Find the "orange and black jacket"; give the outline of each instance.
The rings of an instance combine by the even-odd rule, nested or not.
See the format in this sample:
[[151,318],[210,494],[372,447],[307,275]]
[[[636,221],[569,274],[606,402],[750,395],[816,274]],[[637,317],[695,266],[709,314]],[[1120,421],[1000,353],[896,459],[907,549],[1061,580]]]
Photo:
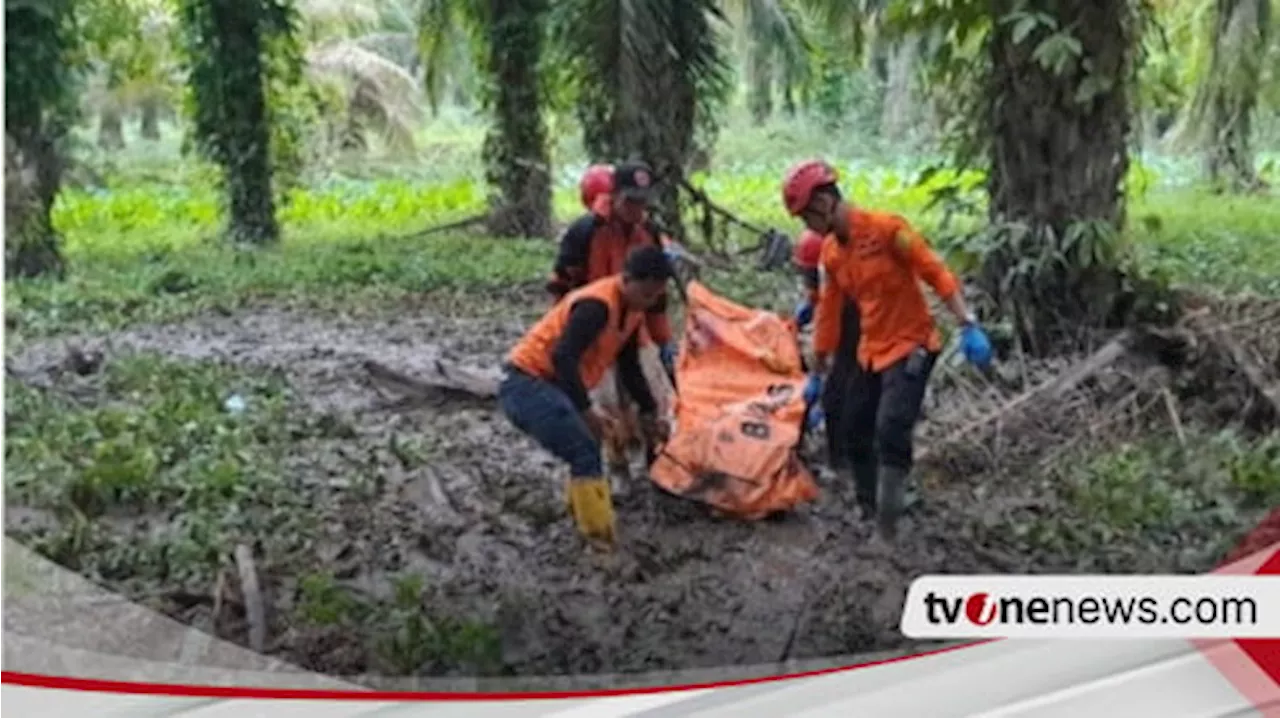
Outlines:
[[645,318],[639,313],[624,310],[621,297],[621,277],[616,275],[589,284],[568,294],[564,301],[557,302],[540,321],[532,327],[510,353],[507,363],[528,374],[552,382],[567,394],[581,412],[590,406],[589,391],[597,385],[611,366],[616,367],[618,377],[642,413],[654,413],[656,405],[639,363],[638,335]]
[[852,298],[860,310],[860,337],[856,352],[858,364],[875,373],[905,357],[919,345],[935,352],[941,349],[941,339],[919,283],[922,279],[946,302],[960,289],[959,282],[925,240],[905,219],[895,214],[853,208],[848,216],[851,238],[844,244],[831,234],[823,242],[820,265],[822,273],[819,301],[815,311],[814,352],[821,355],[831,355],[840,345],[841,315],[845,297]]
[[[580,218],[568,227],[561,239],[559,250],[547,288],[557,302],[569,292],[601,278],[621,273],[626,256],[632,248],[649,244],[660,245],[661,233],[651,221],[645,221],[628,229],[608,218],[606,210],[595,210]],[[673,333],[666,312],[666,296],[647,312],[645,323],[649,337],[660,345],[672,341]]]

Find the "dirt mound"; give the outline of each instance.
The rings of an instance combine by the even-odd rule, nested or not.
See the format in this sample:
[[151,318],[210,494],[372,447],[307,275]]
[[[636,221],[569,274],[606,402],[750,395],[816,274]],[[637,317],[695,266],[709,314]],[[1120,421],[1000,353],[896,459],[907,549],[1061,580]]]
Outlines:
[[[297,415],[330,415],[346,429],[300,439],[287,447],[287,480],[318,516],[316,535],[255,537],[267,616],[267,650],[310,668],[341,674],[520,675],[645,671],[752,664],[907,647],[896,626],[907,584],[920,574],[1080,570],[1204,570],[1221,555],[1222,525],[1122,534],[1083,557],[1078,546],[1063,538],[1033,541],[1014,527],[1061,515],[1087,526],[1091,518],[1064,506],[1053,467],[1060,457],[1093,451],[1156,425],[1185,433],[1213,418],[1196,395],[1211,374],[1214,395],[1233,390],[1260,408],[1268,402],[1227,344],[1192,341],[1218,335],[1189,325],[1155,343],[1177,355],[1173,360],[1133,336],[1095,356],[1019,365],[1007,375],[974,380],[968,370],[941,369],[921,432],[926,502],[904,520],[898,547],[891,552],[873,540],[871,524],[856,521],[852,490],[819,471],[824,495],[813,507],[779,520],[745,523],[712,519],[701,507],[662,494],[642,480],[617,488],[622,550],[611,558],[586,555],[565,515],[561,468],[484,402],[454,403],[394,413],[383,408],[363,368],[368,358],[409,370],[437,358],[477,367],[493,366],[522,329],[518,321],[391,317],[371,323],[266,311],[36,345],[7,361],[12,375],[59,392],[78,372],[65,369],[68,345],[101,350],[106,365],[132,352],[157,352],[184,360],[209,360],[283,372],[305,401],[291,410]],[[244,611],[224,602],[180,601],[162,595],[155,605],[229,639],[248,641]],[[314,621],[320,593],[335,605],[382,606],[329,621]],[[372,492],[348,489],[354,475],[374,477]],[[211,592],[211,579],[192,579],[185,592]],[[323,573],[335,583],[321,592],[314,578]],[[417,457],[403,446],[418,441]]]

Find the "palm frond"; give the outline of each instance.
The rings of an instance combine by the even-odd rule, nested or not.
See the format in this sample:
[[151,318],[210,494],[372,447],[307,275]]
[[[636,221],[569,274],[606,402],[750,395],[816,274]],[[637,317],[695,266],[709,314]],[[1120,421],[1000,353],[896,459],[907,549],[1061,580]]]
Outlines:
[[418,6],[417,37],[419,58],[424,67],[423,82],[424,92],[433,112],[437,111],[452,64],[470,55],[474,50],[482,33],[487,10],[479,0],[422,0]]
[[421,121],[423,114],[420,103],[421,89],[417,80],[398,64],[349,40],[338,40],[310,50],[307,54],[307,69],[313,80],[323,84],[341,83],[351,107],[365,116],[367,120],[377,124],[377,129],[397,145],[411,144],[413,130]]

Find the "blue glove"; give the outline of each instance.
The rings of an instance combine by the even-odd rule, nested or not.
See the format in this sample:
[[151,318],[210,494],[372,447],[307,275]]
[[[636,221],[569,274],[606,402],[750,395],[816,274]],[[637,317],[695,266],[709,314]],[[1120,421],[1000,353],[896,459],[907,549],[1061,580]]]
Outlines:
[[821,426],[825,418],[822,408],[818,405],[813,405],[806,414],[806,428],[811,431],[816,429]]
[[816,374],[810,374],[803,393],[804,399],[807,405],[811,405],[815,404],[820,396],[822,389],[822,379],[820,375]]
[[977,325],[973,323],[964,325],[961,338],[961,348],[966,360],[984,370],[990,364],[992,357],[992,348],[986,333]]
[[806,300],[800,303],[795,310],[795,318],[799,326],[803,327],[810,323],[813,319],[814,309],[813,305]]
[[682,254],[679,249],[675,244],[663,244],[663,250],[664,254],[668,261],[674,263],[682,257]]
[[676,355],[676,348],[673,343],[662,344],[659,350],[660,360],[669,373],[674,371],[674,363]]

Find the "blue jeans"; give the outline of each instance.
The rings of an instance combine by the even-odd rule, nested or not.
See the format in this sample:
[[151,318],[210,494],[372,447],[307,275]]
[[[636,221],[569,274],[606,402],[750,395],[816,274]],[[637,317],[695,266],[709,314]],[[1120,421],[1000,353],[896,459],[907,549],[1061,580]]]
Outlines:
[[503,412],[518,429],[535,439],[543,448],[570,466],[571,476],[577,478],[593,478],[604,474],[600,445],[592,434],[583,417],[566,394],[552,383],[529,375],[509,367],[498,391],[499,404]]

